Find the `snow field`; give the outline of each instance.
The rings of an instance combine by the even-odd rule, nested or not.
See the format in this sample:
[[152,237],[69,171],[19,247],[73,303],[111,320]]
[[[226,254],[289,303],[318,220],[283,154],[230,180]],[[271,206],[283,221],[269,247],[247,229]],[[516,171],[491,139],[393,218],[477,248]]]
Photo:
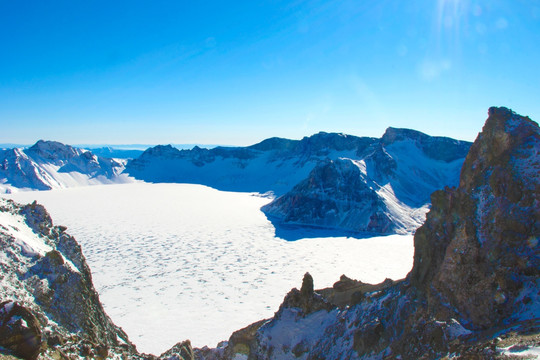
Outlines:
[[272,317],[288,291],[294,287],[300,288],[303,275],[307,270],[314,276],[315,288],[329,287],[343,274],[362,281],[376,283],[387,278],[398,279],[404,277],[412,267],[414,249],[412,235],[359,239],[342,237],[302,239],[292,242],[276,237],[274,227],[259,209],[271,200],[249,193],[224,192],[200,185],[131,183],[127,184],[84,187],[38,192],[22,192],[10,195],[14,200],[25,203],[36,200],[48,209],[56,225],[65,225],[81,245],[92,271],[94,283],[107,312],[116,324],[124,329],[140,351],[159,354],[183,339],[190,339],[195,347],[214,346],[221,340],[227,340],[232,332],[261,319]]

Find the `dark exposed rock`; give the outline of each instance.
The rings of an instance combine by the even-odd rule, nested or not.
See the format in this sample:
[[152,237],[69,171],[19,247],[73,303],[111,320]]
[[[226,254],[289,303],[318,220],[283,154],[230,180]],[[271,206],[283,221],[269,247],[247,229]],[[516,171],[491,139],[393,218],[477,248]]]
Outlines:
[[158,360],[190,360],[194,359],[193,349],[189,340],[186,340],[175,345],[169,350],[159,356]]
[[436,298],[453,304],[460,318],[474,328],[487,328],[495,326],[515,312],[517,298],[528,285],[532,286],[540,273],[540,261],[538,245],[528,241],[540,237],[540,207],[538,203],[540,165],[537,152],[540,147],[540,134],[537,124],[504,108],[490,108],[488,120],[473,146],[463,166],[459,188],[442,191],[433,194],[433,206],[425,225],[417,231],[415,239],[415,263],[411,276],[413,283],[425,290],[433,303]]
[[39,321],[30,310],[13,301],[5,301],[0,304],[0,346],[10,351],[12,355],[28,360],[36,359],[39,354],[41,346],[41,331]]
[[253,343],[255,335],[259,329],[267,320],[262,320],[249,325],[249,326],[234,332],[230,337],[226,346],[224,354],[227,357],[234,357],[234,354],[241,354],[248,355],[251,353],[250,344]]
[[303,278],[302,285],[300,291],[301,295],[306,298],[313,296],[314,290],[313,277],[307,272],[305,274]]
[[333,306],[328,302],[318,293],[314,292],[313,285],[313,278],[308,272],[304,276],[302,283],[301,290],[294,288],[287,294],[280,308],[289,308],[293,307],[301,309],[303,314],[306,315],[321,310],[330,310]]

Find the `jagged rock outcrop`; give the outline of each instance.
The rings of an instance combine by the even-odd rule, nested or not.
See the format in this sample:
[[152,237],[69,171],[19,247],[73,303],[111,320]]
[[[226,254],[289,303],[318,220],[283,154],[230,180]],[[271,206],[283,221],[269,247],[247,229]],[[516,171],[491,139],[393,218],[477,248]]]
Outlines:
[[520,317],[515,311],[526,309],[528,303],[538,296],[536,286],[540,273],[540,262],[538,240],[540,233],[540,206],[538,196],[540,188],[540,133],[536,123],[505,108],[490,108],[489,117],[481,133],[472,147],[462,169],[459,188],[442,190],[433,194],[433,209],[423,227],[419,229],[415,238],[415,265],[410,278],[419,288],[423,284],[431,302],[435,298],[454,305],[456,315],[470,327],[481,329],[492,327],[512,317]]
[[[249,341],[244,343],[242,357],[249,359],[433,359],[437,358],[508,359],[523,353],[537,354],[540,350],[540,262],[539,229],[540,209],[538,198],[540,182],[540,129],[536,123],[505,108],[490,108],[486,124],[473,145],[462,168],[459,187],[437,191],[432,196],[432,206],[425,223],[415,234],[414,267],[404,280],[368,286],[344,277],[333,288],[316,291],[322,299],[333,306],[306,313],[301,301],[289,301],[283,304],[273,318],[257,326]],[[230,341],[224,348],[197,355],[199,359],[233,359],[235,341]],[[354,290],[357,295],[348,294],[348,304],[332,302],[337,293]]]
[[311,314],[320,310],[330,310],[333,306],[320,295],[314,291],[313,284],[313,277],[308,273],[306,273],[303,278],[301,289],[293,288],[285,297],[280,309],[291,308],[298,308],[304,316]]
[[45,208],[35,202],[27,205],[18,204],[13,201],[0,198],[0,281],[0,358],[16,357],[26,359],[103,359],[194,360],[193,350],[189,341],[181,342],[160,356],[139,353],[122,329],[116,326],[105,312],[93,284],[90,270],[76,240],[65,232],[66,227],[53,225],[51,218]]
[[192,347],[190,341],[186,340],[175,345],[170,349],[161,355],[158,359],[169,360],[194,360],[194,355]]
[[[61,357],[69,354],[81,357],[93,356],[103,358],[105,353],[124,355],[136,354],[136,349],[129,341],[126,334],[111,321],[104,311],[93,285],[90,271],[79,246],[74,238],[65,233],[65,228],[54,226],[49,215],[43,207],[35,203],[28,205],[19,205],[10,200],[0,199],[0,246],[3,250],[0,254],[0,291],[4,315],[13,318],[13,311],[19,311],[18,318],[25,320],[19,328],[12,327],[10,334],[13,340],[26,334],[35,334],[31,341],[39,341],[38,348],[47,357]],[[2,344],[5,349],[13,350],[11,354],[30,358],[34,355],[22,355],[16,346]],[[5,324],[18,324],[15,320],[8,320]],[[23,332],[25,325],[29,332]]]
[[22,188],[37,190],[47,190],[75,186],[130,181],[126,175],[120,175],[124,169],[124,163],[113,159],[97,156],[91,152],[53,141],[46,141],[40,140],[28,149],[13,148],[15,149],[0,150],[0,191],[7,192]]

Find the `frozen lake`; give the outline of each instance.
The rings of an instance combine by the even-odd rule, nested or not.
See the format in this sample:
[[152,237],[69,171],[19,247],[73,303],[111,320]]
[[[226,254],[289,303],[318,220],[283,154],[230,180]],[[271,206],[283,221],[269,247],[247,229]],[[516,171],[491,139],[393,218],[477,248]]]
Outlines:
[[46,206],[56,225],[66,225],[81,245],[92,271],[94,283],[106,310],[116,324],[122,327],[140,351],[159,354],[183,339],[190,339],[195,347],[214,346],[221,340],[227,340],[232,332],[261,319],[272,317],[288,291],[293,287],[300,287],[303,275],[307,270],[314,276],[315,288],[331,287],[341,274],[366,282],[381,282],[387,277],[394,279],[404,278],[413,265],[413,236],[393,236],[363,239],[344,237],[311,238],[289,241],[276,237],[276,230],[259,208],[271,200],[256,194],[225,192],[199,185],[134,183],[133,184],[94,186],[39,192],[21,192],[10,196],[20,202],[37,201]]

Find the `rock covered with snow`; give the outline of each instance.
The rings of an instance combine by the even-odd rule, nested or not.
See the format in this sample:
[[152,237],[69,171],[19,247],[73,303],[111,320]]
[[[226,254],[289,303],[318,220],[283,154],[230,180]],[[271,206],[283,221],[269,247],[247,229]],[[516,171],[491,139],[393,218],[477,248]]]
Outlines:
[[45,141],[41,140],[27,149],[16,148],[4,150],[0,150],[0,191],[9,192],[19,189],[48,190],[52,189],[84,185],[120,182],[126,182],[130,181],[128,177],[121,174],[124,169],[124,163],[114,159],[97,156],[91,152],[53,141]]
[[0,357],[11,355],[26,359],[85,359],[89,358],[100,359],[193,360],[193,351],[189,341],[182,342],[160,356],[139,353],[122,329],[116,326],[105,312],[92,282],[91,272],[76,240],[68,234],[64,226],[54,226],[50,216],[43,206],[36,203],[22,205],[0,197],[0,283]]
[[540,148],[540,131],[536,123],[505,108],[491,108],[485,126],[472,146],[462,169],[459,187],[446,189],[433,193],[433,205],[423,226],[416,232],[414,266],[407,278],[396,282],[387,281],[370,287],[343,276],[334,288],[313,291],[333,306],[306,313],[301,301],[290,302],[281,306],[274,318],[252,325],[250,335],[239,342],[232,337],[224,348],[196,352],[200,359],[391,359],[473,358],[478,359],[507,359],[514,355],[540,353],[540,253],[538,220],[540,216],[540,205],[538,201],[540,165],[538,155]]
[[[3,303],[2,316],[13,319],[13,312],[17,310],[18,316],[29,330],[23,334],[30,334],[29,341],[38,343],[46,357],[60,356],[59,354],[71,354],[82,357],[101,354],[108,352],[120,354],[134,353],[135,349],[123,331],[114,325],[103,309],[93,285],[90,271],[75,239],[65,233],[65,228],[54,226],[49,215],[43,207],[35,203],[27,205],[19,205],[10,200],[0,199],[0,277],[0,292]],[[19,330],[19,335],[24,332],[20,325],[18,329],[12,327],[11,334]],[[9,319],[4,324],[15,324]],[[38,333],[42,338],[43,346],[38,338]],[[3,343],[5,349],[13,349]],[[16,354],[18,350],[14,349],[11,353]],[[3,326],[2,331],[7,329]]]
[[408,233],[415,231],[423,222],[430,203],[429,194],[445,186],[458,185],[459,171],[469,147],[469,143],[442,137],[432,137],[414,130],[389,128],[381,139],[374,140],[350,158],[327,159],[318,163],[308,176],[288,192],[262,208],[265,213],[286,223],[303,224],[374,234]]

